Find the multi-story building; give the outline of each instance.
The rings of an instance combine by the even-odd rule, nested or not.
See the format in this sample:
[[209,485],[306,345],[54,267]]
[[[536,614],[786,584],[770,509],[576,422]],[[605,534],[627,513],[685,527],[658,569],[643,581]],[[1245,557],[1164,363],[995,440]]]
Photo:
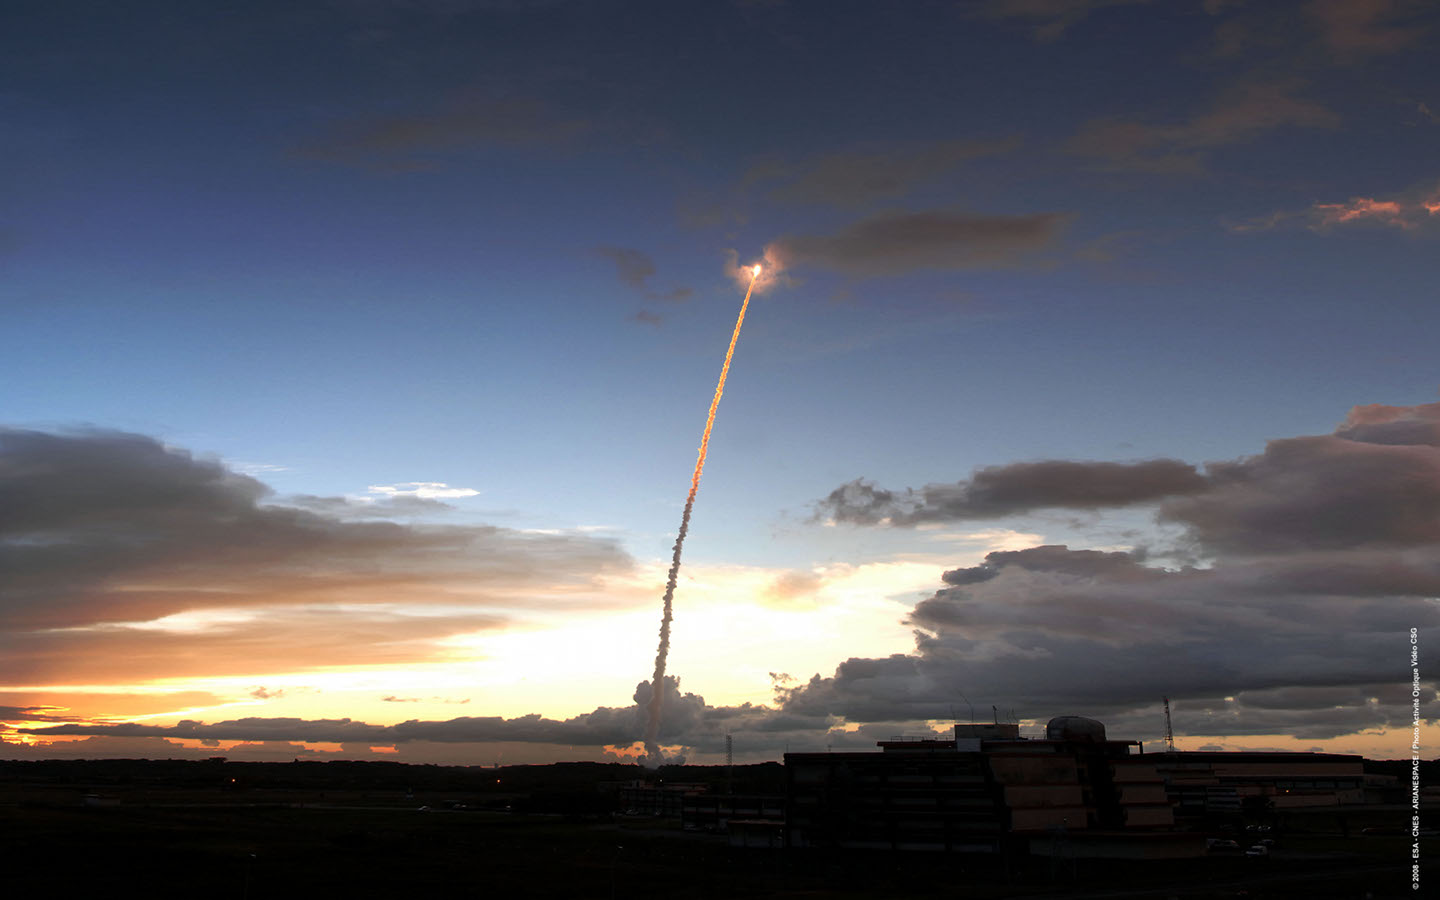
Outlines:
[[[1104,855],[1187,855],[1201,847],[1198,840],[1168,840],[1162,834],[1173,826],[1171,807],[1153,757],[1140,754],[1138,741],[1108,741],[1101,723],[1076,716],[1051,719],[1044,739],[1021,738],[1016,724],[957,724],[954,740],[881,741],[881,753],[787,753],[787,845],[794,847],[835,847],[997,852],[1008,847],[1044,853],[1060,846],[1068,854],[1105,844]],[[1134,839],[1120,842],[1130,849],[1115,850],[1119,837]]]
[[1355,805],[1366,803],[1367,780],[1362,756],[1301,752],[1203,752],[1185,751],[1148,754],[1164,779],[1167,793],[1177,815],[1188,816],[1242,811],[1248,798],[1263,798],[1268,809],[1305,807]]

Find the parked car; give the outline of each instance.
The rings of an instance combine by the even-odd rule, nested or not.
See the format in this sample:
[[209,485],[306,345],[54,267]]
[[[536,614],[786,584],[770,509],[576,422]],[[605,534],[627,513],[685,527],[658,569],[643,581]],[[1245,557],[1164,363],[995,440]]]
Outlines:
[[1256,844],[1244,852],[1247,857],[1264,857],[1269,855],[1269,849],[1265,846],[1258,844]]

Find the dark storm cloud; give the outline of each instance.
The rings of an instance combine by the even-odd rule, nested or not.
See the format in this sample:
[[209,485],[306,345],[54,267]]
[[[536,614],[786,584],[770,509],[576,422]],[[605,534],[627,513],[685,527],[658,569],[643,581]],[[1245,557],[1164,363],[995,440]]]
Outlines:
[[1259,82],[1237,85],[1219,98],[1209,109],[1186,118],[1160,123],[1111,118],[1093,120],[1084,125],[1063,147],[1070,154],[1097,159],[1110,168],[1167,173],[1192,173],[1202,171],[1207,153],[1219,147],[1251,141],[1268,132],[1287,127],[1330,128],[1339,124],[1339,117],[1319,103],[1296,97],[1298,86],[1295,82]]
[[1433,545],[1440,536],[1440,405],[1356,407],[1335,434],[1274,440],[1258,456],[1208,463],[1203,475],[1191,465],[1173,460],[1121,463],[1050,461],[978,469],[969,481],[894,492],[859,479],[839,487],[817,504],[816,517],[849,524],[911,526],[923,523],[997,518],[1048,508],[1102,509],[1158,502],[1161,520],[1184,525],[1188,539],[1205,553],[1233,556]]
[[1010,152],[1019,146],[1019,139],[993,140],[959,139],[851,150],[824,155],[792,165],[771,162],[753,166],[742,181],[747,184],[777,181],[782,182],[768,192],[771,199],[782,203],[821,204],[843,207],[859,206],[876,201],[897,198],[971,160]]
[[436,156],[457,151],[497,148],[533,148],[567,143],[591,127],[586,118],[561,111],[535,98],[510,96],[471,96],[430,112],[384,114],[351,120],[332,127],[328,133],[301,145],[296,152],[304,157],[323,161],[403,170],[431,167]]
[[893,525],[914,525],[922,523],[994,518],[1046,508],[1094,509],[1127,506],[1204,490],[1206,483],[1194,466],[1175,460],[1160,459],[1134,463],[1086,462],[1056,460],[980,468],[968,480],[953,484],[935,484],[897,494],[861,480],[840,486],[817,505],[817,516],[854,524],[876,524],[886,520]]
[[788,235],[768,244],[764,254],[774,268],[785,269],[808,266],[863,276],[894,274],[926,269],[958,269],[1011,262],[1020,255],[1043,248],[1055,239],[1067,217],[1059,212],[1024,215],[980,215],[946,211],[884,213],[865,218],[831,235]]
[[1050,571],[1089,576],[1127,573],[1133,575],[1148,571],[1140,566],[1136,556],[1126,552],[1107,552],[1087,550],[1073,551],[1062,545],[1046,545],[1015,551],[997,551],[987,554],[985,562],[978,566],[947,571],[942,574],[942,581],[955,587],[987,581],[999,575],[1005,566],[1015,566],[1032,571]]
[[[395,661],[417,658],[426,639],[496,625],[516,594],[559,584],[587,585],[604,572],[626,570],[631,561],[612,541],[579,536],[530,534],[483,525],[446,527],[365,521],[267,502],[271,491],[259,481],[141,435],[99,431],[65,434],[0,429],[0,623],[5,624],[6,674],[12,681],[41,670],[60,681],[68,669],[101,678],[108,669],[157,671],[170,664],[200,675],[208,663],[243,665],[247,656],[281,664],[287,654],[317,664],[344,658],[357,663],[368,653]],[[265,620],[242,621],[185,634],[120,626],[187,610],[267,608]],[[460,599],[483,607],[467,614],[406,616],[396,608],[439,601],[451,606]],[[372,613],[338,614],[323,607],[340,603],[371,607]]]
[[[1153,704],[1162,692],[1174,697],[1228,696],[1241,692],[1382,685],[1393,681],[1393,645],[1411,627],[1440,627],[1440,613],[1424,595],[1361,598],[1328,594],[1277,593],[1262,569],[1142,570],[1121,561],[1080,574],[1093,557],[1070,571],[1029,569],[1014,561],[991,561],[996,574],[984,580],[941,590],[914,608],[909,621],[923,629],[914,654],[846,661],[830,678],[817,677],[785,694],[784,711],[838,715],[855,720],[945,717],[960,692],[975,702],[998,703],[1041,718],[1069,709],[1121,711]],[[1393,723],[1409,721],[1405,703],[1393,698],[1383,713]],[[1377,712],[1362,705],[1352,712],[1351,730],[1369,725]],[[1265,726],[1256,715],[1257,733],[1282,731],[1273,715]]]
[[1185,525],[1189,533],[1206,552],[1236,555],[1393,546],[1428,546],[1440,541],[1440,448],[1428,446],[1373,444],[1332,436],[1315,436],[1271,441],[1261,455],[1233,462],[1209,463],[1206,469],[1211,486],[1202,494],[1169,500],[1161,507],[1162,518]]
[[1034,39],[1044,42],[1054,41],[1062,36],[1066,30],[1098,11],[1110,7],[1133,6],[1147,4],[1151,0],[978,0],[967,5],[979,16],[994,20],[1023,20],[1032,26]]
[[[915,653],[846,661],[832,676],[781,689],[782,711],[868,721],[945,717],[958,694],[1039,717],[1072,711],[1098,715],[1123,728],[1157,730],[1156,697],[1166,693],[1187,711],[1180,733],[1200,735],[1290,734],[1319,740],[1380,728],[1409,728],[1408,692],[1395,687],[1393,649],[1415,627],[1429,640],[1440,622],[1440,453],[1440,403],[1411,406],[1368,405],[1353,408],[1334,434],[1273,440],[1256,456],[1207,465],[1204,472],[1167,460],[1170,478],[1135,480],[1158,488],[1111,495],[1116,505],[1162,501],[1157,515],[1185,527],[1185,538],[1212,560],[1207,568],[1164,569],[1145,565],[1140,555],[1045,546],[989,554],[982,564],[945,572],[943,588],[914,607],[907,621],[918,628]],[[897,494],[858,482],[843,487],[821,504],[839,519],[869,525],[888,518],[906,524],[945,512],[967,517],[977,509],[1023,511],[1069,496],[1063,479],[1014,506],[977,502],[972,495],[977,478],[947,491]],[[1422,717],[1440,716],[1433,684],[1422,687]],[[1135,472],[1122,465],[1113,472],[1121,485]]]

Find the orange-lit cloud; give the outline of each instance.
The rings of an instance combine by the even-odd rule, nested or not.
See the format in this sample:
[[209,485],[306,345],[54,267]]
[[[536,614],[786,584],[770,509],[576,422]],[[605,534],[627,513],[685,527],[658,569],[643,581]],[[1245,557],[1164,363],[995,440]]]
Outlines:
[[1402,192],[1385,199],[1361,196],[1342,202],[1317,202],[1302,210],[1276,212],[1231,225],[1230,230],[1240,232],[1269,230],[1288,226],[1301,226],[1317,232],[1324,232],[1335,228],[1366,225],[1389,227],[1407,231],[1431,225],[1440,220],[1440,186],[1428,185]]
[[1317,216],[1316,227],[1327,227],[1331,225],[1367,220],[1400,227],[1409,227],[1400,204],[1394,201],[1377,201],[1373,199],[1356,197],[1347,203],[1329,204],[1317,204],[1312,208]]

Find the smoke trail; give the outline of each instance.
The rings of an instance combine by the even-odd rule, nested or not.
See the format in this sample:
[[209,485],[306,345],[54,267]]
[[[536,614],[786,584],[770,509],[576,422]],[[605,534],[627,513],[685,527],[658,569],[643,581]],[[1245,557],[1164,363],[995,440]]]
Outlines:
[[735,326],[709,410],[675,544],[663,599],[663,609],[654,675],[651,681],[652,692],[647,707],[647,721],[643,739],[648,760],[654,765],[664,760],[657,739],[664,698],[665,676],[673,608],[673,598],[676,586],[682,551],[706,458],[709,441],[718,405],[721,399],[734,351],[743,323],[749,300],[760,271],[760,265],[755,265],[752,271],[752,276]]

